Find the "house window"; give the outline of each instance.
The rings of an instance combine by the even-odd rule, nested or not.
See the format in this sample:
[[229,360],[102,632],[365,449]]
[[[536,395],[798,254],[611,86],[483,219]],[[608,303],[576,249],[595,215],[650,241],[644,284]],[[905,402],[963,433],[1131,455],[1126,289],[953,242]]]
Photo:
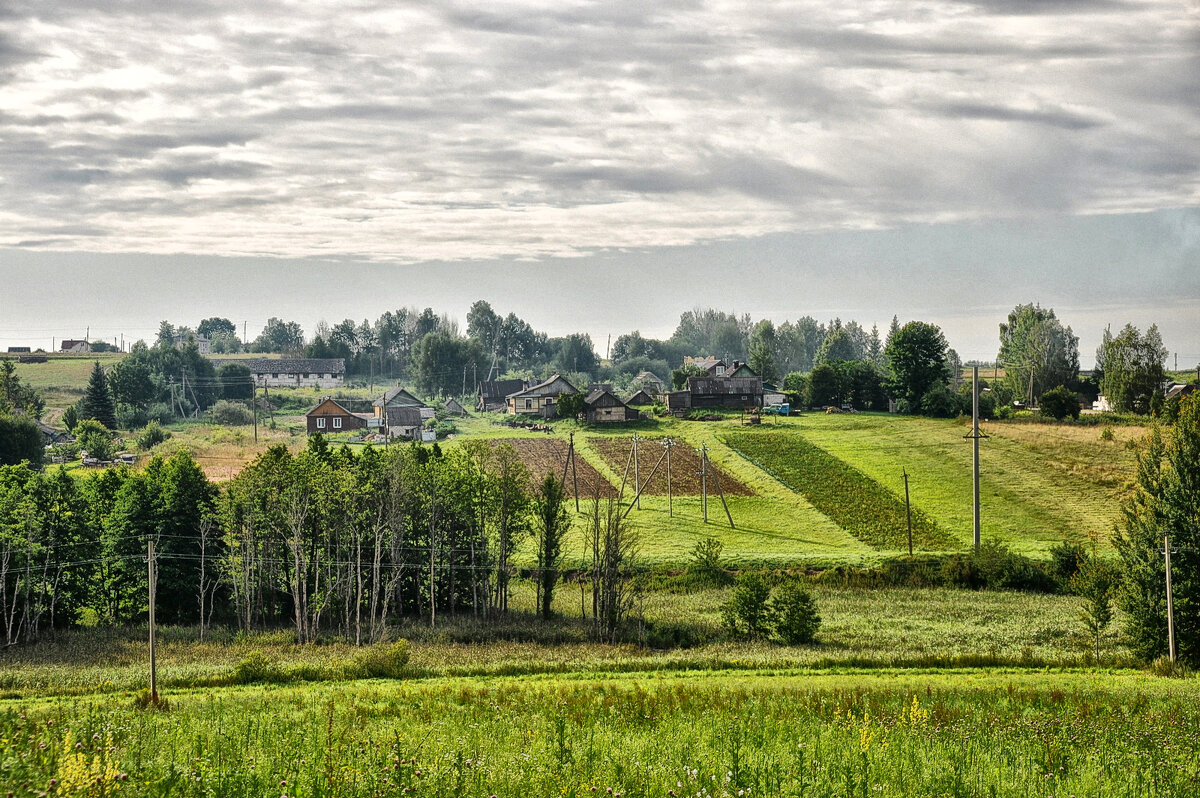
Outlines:
[[278,373],[272,373],[271,376],[274,379],[278,379],[279,375]]
[[525,401],[525,408],[527,409],[531,409],[532,407],[532,399],[527,398]]
[[322,417],[316,418],[316,425],[318,429],[324,429],[326,425],[325,423],[326,419]]
[[725,367],[723,366],[720,365],[716,366],[716,375],[720,376],[724,374],[725,372]]
[[342,426],[342,422],[344,420],[340,417],[334,417],[333,420],[333,429],[340,429]]
[[307,379],[310,376],[309,373],[303,373],[303,378]]

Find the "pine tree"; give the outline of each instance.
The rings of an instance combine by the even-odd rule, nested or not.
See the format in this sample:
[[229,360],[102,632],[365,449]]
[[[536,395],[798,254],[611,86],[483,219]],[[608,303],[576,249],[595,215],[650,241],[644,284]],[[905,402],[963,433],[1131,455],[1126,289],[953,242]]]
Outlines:
[[80,420],[91,419],[98,421],[110,430],[115,430],[117,426],[117,421],[115,413],[115,404],[103,370],[97,360],[94,365],[85,394],[78,404],[78,416]]

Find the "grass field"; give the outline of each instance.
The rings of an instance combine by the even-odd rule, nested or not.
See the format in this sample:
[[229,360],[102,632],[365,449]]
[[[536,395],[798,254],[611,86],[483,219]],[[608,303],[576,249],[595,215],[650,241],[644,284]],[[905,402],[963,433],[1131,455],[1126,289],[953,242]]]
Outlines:
[[169,712],[144,711],[108,698],[6,702],[0,713],[0,772],[12,795],[332,796],[421,795],[450,796],[778,796],[941,796],[1194,795],[1200,784],[1200,765],[1193,754],[1200,743],[1200,691],[1195,681],[1158,680],[1131,673],[1035,673],[1003,671],[928,673],[901,671],[847,674],[727,671],[638,674],[557,674],[540,677],[468,677],[183,691],[172,694]]

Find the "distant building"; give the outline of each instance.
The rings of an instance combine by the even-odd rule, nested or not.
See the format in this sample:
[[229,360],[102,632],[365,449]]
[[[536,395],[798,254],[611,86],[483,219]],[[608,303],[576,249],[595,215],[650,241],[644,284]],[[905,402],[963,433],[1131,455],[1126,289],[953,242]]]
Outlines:
[[467,416],[467,411],[463,406],[453,398],[448,398],[444,404],[444,409],[449,413],[460,416]]
[[579,394],[573,385],[559,375],[555,374],[545,381],[513,393],[506,397],[509,414],[518,414],[540,415],[544,417],[551,417],[556,414],[558,398],[564,394]]
[[31,353],[31,347],[23,346],[11,346],[7,348],[7,353]]
[[512,393],[523,390],[528,387],[528,383],[520,379],[507,380],[485,381],[479,383],[479,392],[476,404],[476,410],[480,412],[507,412],[507,397]]
[[389,438],[401,437],[416,440],[422,440],[422,430],[427,422],[435,418],[435,411],[414,395],[401,386],[396,386],[385,392],[383,396],[374,402],[374,415]]
[[761,377],[694,377],[688,377],[688,386],[686,390],[669,392],[666,394],[668,407],[672,412],[682,412],[691,409],[705,409],[709,408],[740,409],[759,408],[763,406],[764,390]]
[[368,415],[352,413],[331,398],[326,398],[306,414],[307,430],[308,435],[312,435],[317,432],[326,433],[334,433],[364,428],[367,424]]
[[212,361],[218,368],[226,363],[233,363],[245,366],[250,370],[253,381],[257,387],[278,388],[297,388],[301,387],[330,388],[341,387],[344,383],[344,359],[339,358],[321,359],[275,358],[240,359],[214,359]]
[[211,354],[211,339],[207,336],[193,332],[175,335],[173,339],[173,343],[176,349],[182,349],[186,346],[191,343],[195,344],[200,354],[205,355]]
[[614,394],[611,389],[603,386],[591,390],[585,398],[585,417],[588,424],[609,423],[619,423],[638,419],[638,412],[629,407]]
[[65,339],[61,342],[59,351],[65,353],[91,353],[91,346],[89,342],[85,340]]

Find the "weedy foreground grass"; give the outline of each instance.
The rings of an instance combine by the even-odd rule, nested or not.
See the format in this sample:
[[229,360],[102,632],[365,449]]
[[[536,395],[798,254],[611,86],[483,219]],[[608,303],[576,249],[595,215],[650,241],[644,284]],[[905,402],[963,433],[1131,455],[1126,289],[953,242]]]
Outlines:
[[429,795],[438,796],[870,796],[874,795],[937,796],[1194,795],[1200,786],[1200,692],[1195,681],[1161,680],[1134,674],[953,673],[940,675],[891,672],[863,675],[657,674],[642,676],[447,679],[194,691],[173,696],[169,711],[140,710],[100,699],[32,702],[0,708],[0,778],[14,795],[327,796]]

